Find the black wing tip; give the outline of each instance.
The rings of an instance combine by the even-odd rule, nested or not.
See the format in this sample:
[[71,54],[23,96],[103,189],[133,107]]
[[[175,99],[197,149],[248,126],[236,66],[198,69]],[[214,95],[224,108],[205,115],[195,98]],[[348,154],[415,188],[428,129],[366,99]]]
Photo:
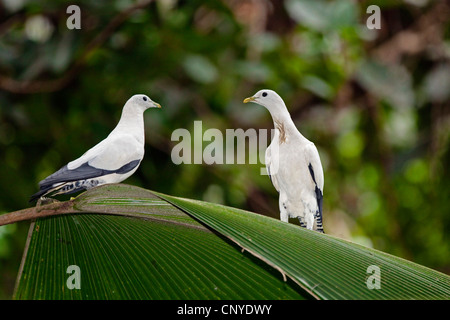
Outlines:
[[309,171],[314,183],[317,185],[315,178],[315,176],[313,168],[311,163],[309,163],[308,166]]

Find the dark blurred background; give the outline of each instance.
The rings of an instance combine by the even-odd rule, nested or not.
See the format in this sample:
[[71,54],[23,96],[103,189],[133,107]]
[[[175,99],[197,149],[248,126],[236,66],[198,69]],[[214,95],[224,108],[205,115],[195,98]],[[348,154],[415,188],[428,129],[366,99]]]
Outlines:
[[[397,1],[317,1],[297,0],[275,1],[253,0],[180,1],[174,0],[142,1],[50,1],[0,0],[0,214],[29,207],[28,198],[38,189],[38,182],[106,137],[118,122],[123,104],[132,94],[145,93],[164,107],[160,110],[151,109],[145,113],[146,135],[146,155],[139,169],[126,183],[173,195],[225,204],[278,218],[278,196],[268,177],[260,174],[261,165],[217,165],[173,164],[170,153],[178,141],[171,141],[171,133],[179,127],[193,132],[194,120],[202,120],[203,129],[271,129],[273,125],[268,110],[253,104],[243,104],[242,100],[263,88],[273,89],[283,97],[299,130],[318,147],[325,172],[324,205],[324,226],[327,233],[388,252],[444,272],[450,273],[449,227],[450,223],[449,171],[450,97],[450,6],[448,1],[411,0]],[[29,221],[0,227],[0,299],[10,299],[24,247]],[[69,30],[65,23],[70,16],[65,10],[71,4],[77,4],[81,10],[81,29]],[[374,3],[381,8],[381,29],[369,30],[365,23],[371,15],[365,9]]]

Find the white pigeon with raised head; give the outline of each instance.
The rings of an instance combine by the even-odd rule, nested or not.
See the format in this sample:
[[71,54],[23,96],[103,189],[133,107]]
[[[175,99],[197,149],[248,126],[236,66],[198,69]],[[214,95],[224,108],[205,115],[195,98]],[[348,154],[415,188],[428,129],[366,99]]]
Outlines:
[[126,179],[136,171],[144,156],[144,146],[145,138],[143,112],[152,107],[161,108],[159,104],[151,100],[148,96],[142,94],[138,94],[131,97],[126,103],[123,108],[121,117],[119,122],[113,131],[102,141],[89,150],[77,159],[70,162],[59,170],[46,178],[39,183],[40,190],[30,197],[30,201],[49,195],[68,194],[91,188],[100,185],[111,183],[119,183]]
[[253,96],[245,99],[244,103],[253,102],[261,105],[268,109],[274,121],[275,133],[270,145],[266,150],[265,161],[269,176],[275,188],[279,193],[280,219],[285,222],[290,218],[298,218],[301,226],[309,229],[318,231],[323,233],[322,214],[324,178],[323,170],[318,151],[315,145],[301,134],[297,129],[282,99],[275,91],[265,89],[259,91]]

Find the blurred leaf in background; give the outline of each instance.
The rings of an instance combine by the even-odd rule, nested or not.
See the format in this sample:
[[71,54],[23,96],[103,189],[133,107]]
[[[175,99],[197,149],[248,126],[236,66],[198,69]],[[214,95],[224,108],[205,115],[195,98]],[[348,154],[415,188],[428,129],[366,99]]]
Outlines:
[[[186,164],[174,165],[170,154],[177,141],[170,141],[174,129],[184,128],[193,133],[194,121],[201,120],[203,129],[215,128],[224,133],[226,129],[271,129],[273,125],[268,111],[255,105],[243,105],[242,99],[263,88],[273,88],[283,97],[299,130],[318,147],[325,170],[324,206],[324,225],[327,233],[382,250],[448,273],[450,269],[449,241],[450,183],[449,164],[450,110],[449,106],[450,70],[449,30],[450,8],[446,1],[379,1],[381,12],[381,29],[368,30],[366,8],[378,1],[315,1],[297,0],[275,1],[245,0],[180,1],[174,0],[136,1],[77,1],[81,11],[81,30],[67,30],[67,1],[21,1],[1,0],[0,10],[0,212],[8,212],[29,206],[28,197],[37,190],[38,182],[103,139],[117,123],[123,103],[134,93],[145,93],[164,107],[159,113],[145,113],[146,135],[146,155],[139,169],[127,183],[172,195],[217,202],[278,218],[278,196],[268,177],[260,174],[261,164],[207,165]],[[10,298],[19,265],[29,223],[20,223],[0,228],[0,298]]]

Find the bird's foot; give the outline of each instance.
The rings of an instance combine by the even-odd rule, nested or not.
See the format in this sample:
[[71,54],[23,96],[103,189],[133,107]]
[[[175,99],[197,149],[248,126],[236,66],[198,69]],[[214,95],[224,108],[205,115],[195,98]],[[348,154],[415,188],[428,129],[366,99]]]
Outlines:
[[41,206],[53,203],[59,202],[61,201],[52,198],[46,197],[42,197],[40,198],[39,198],[36,204],[36,207],[41,207]]

